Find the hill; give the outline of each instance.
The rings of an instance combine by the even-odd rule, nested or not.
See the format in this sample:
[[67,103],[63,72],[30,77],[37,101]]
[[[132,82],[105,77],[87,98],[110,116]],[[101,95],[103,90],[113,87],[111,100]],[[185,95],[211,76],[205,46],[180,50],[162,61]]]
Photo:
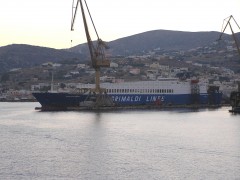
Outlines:
[[57,62],[80,58],[84,59],[83,56],[76,53],[69,52],[64,50],[59,50],[51,48],[42,47],[26,45],[18,44],[12,44],[14,45],[3,46],[5,47],[0,47],[0,73],[7,71],[13,68],[25,68],[34,66],[39,65],[43,63],[50,62]]
[[[220,34],[220,32],[184,32],[180,31],[158,30],[150,31],[130,36],[122,38],[113,41],[107,42],[110,47],[110,52],[113,56],[120,55],[132,55],[151,51],[151,50],[159,48],[167,50],[186,50],[198,47],[206,46],[216,41]],[[73,47],[71,51],[84,54],[89,52],[87,50],[86,44],[80,44],[80,45]],[[229,39],[230,35],[225,34],[223,38],[225,39]]]
[[[146,53],[155,49],[174,50],[187,50],[199,47],[207,46],[217,41],[215,40],[220,36],[220,32],[184,32],[180,31],[158,30],[150,31],[130,36],[111,41],[107,43],[110,48],[108,53],[115,56],[141,55]],[[0,73],[6,72],[13,68],[23,68],[36,66],[46,62],[71,63],[71,61],[80,62],[85,61],[89,61],[89,54],[88,47],[86,43],[74,47],[70,49],[61,50],[50,48],[34,46],[26,45],[16,44],[0,47]],[[232,40],[231,35],[224,34],[223,39]],[[240,33],[237,33],[238,39],[240,39]]]

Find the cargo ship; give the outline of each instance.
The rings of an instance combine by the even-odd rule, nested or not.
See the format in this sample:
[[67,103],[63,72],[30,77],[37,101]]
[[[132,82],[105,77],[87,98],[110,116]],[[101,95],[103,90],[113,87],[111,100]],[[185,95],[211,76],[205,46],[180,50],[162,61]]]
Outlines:
[[[217,106],[221,104],[222,94],[217,86],[210,86],[206,83],[202,83],[197,80],[190,80],[182,81],[178,79],[172,78],[165,78],[157,81],[139,81],[133,82],[111,83],[102,83],[101,86],[105,91],[105,93],[112,101],[115,106],[134,106],[136,107],[140,105],[142,106],[146,105],[159,106],[190,105],[195,105],[193,104],[204,105],[215,105]],[[73,91],[63,92],[36,92],[32,94],[36,99],[42,106],[42,110],[63,110],[68,109],[74,107],[80,107],[89,106],[89,101],[95,102],[94,95],[95,94],[90,91],[94,88],[95,84],[79,84],[77,88]]]

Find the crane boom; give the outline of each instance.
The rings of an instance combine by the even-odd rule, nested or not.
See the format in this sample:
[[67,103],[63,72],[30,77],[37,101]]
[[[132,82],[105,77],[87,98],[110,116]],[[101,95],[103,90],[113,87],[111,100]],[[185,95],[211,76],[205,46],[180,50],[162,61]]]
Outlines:
[[240,56],[240,50],[236,35],[235,34],[233,30],[232,25],[231,26],[230,20],[233,19],[235,23],[238,27],[240,30],[240,27],[232,15],[227,18],[225,19],[224,20],[223,24],[228,18],[228,20],[225,26],[222,30],[222,32],[219,37],[219,40],[221,40],[222,36],[225,31],[227,27],[228,26],[229,26],[234,40],[237,48],[237,50]]
[[[110,61],[105,58],[105,50],[107,47],[105,43],[99,37],[95,26],[86,1],[87,0],[84,0],[86,8],[87,8],[88,12],[90,18],[96,34],[98,39],[97,38],[96,47],[94,45],[91,39],[85,14],[84,7],[82,1],[83,0],[77,0],[76,6],[74,12],[74,6],[73,9],[74,13],[72,13],[71,29],[72,31],[75,29],[73,29],[75,21],[78,8],[79,4],[81,9],[84,27],[88,45],[89,50],[91,58],[92,66],[95,70],[95,74],[96,86],[95,91],[96,93],[100,93],[101,92],[100,83],[100,68],[103,67],[110,67]],[[74,4],[74,0],[73,1],[73,6]]]

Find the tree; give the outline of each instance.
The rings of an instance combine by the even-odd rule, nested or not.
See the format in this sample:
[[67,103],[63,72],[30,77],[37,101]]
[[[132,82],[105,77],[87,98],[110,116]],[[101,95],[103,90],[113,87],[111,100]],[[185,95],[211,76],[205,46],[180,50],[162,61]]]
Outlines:
[[64,89],[66,86],[64,83],[60,83],[60,88]]
[[6,74],[3,74],[1,78],[1,82],[4,82],[9,81],[10,77],[8,73],[4,73]]

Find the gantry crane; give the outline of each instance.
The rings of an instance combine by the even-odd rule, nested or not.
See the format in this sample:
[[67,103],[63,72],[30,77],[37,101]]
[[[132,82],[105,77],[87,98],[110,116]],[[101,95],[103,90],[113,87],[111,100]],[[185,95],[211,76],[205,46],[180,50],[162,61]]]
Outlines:
[[[74,8],[74,0],[73,1],[73,9],[72,13],[71,30],[75,30],[73,29],[75,21],[78,8],[79,4],[81,9],[84,26],[86,36],[89,50],[90,54],[92,67],[95,69],[95,89],[91,89],[90,95],[88,96],[95,96],[95,106],[109,106],[113,105],[113,103],[111,97],[109,97],[104,89],[100,87],[100,69],[103,67],[110,67],[110,61],[105,58],[105,50],[109,47],[100,39],[95,26],[86,1],[87,0],[84,0],[85,6],[87,10],[97,37],[96,45],[92,42],[88,27],[87,21],[86,17],[82,0],[77,0],[76,6]],[[92,92],[95,95],[91,95]]]
[[[100,88],[100,68],[103,67],[110,67],[110,61],[105,58],[105,50],[107,47],[107,46],[99,37],[95,26],[86,1],[87,0],[84,0],[86,8],[87,8],[88,12],[89,15],[97,37],[96,48],[94,45],[91,39],[89,31],[85,14],[83,5],[82,0],[77,0],[76,6],[74,7],[73,8],[72,20],[71,25],[71,29],[73,32],[74,28],[73,29],[74,25],[78,8],[79,4],[80,4],[82,15],[85,31],[86,36],[89,50],[91,59],[92,66],[95,70],[95,88],[94,92],[97,93],[102,93],[103,89]],[[74,0],[73,1],[73,6],[74,4]],[[74,10],[75,8],[75,12]]]
[[[233,109],[228,111],[235,113],[240,113],[240,82],[238,82],[238,91],[235,91],[231,92],[230,99],[231,104],[232,108]],[[219,37],[219,40],[221,40],[221,38],[227,27],[228,26],[229,26],[234,40],[237,48],[237,50],[240,56],[240,51],[238,41],[236,36],[234,32],[231,24],[231,21],[232,19],[240,30],[240,28],[238,24],[232,15],[230,16],[228,18],[224,19],[223,24],[223,26],[226,21],[227,21],[227,22],[224,28],[222,28],[222,32]]]

